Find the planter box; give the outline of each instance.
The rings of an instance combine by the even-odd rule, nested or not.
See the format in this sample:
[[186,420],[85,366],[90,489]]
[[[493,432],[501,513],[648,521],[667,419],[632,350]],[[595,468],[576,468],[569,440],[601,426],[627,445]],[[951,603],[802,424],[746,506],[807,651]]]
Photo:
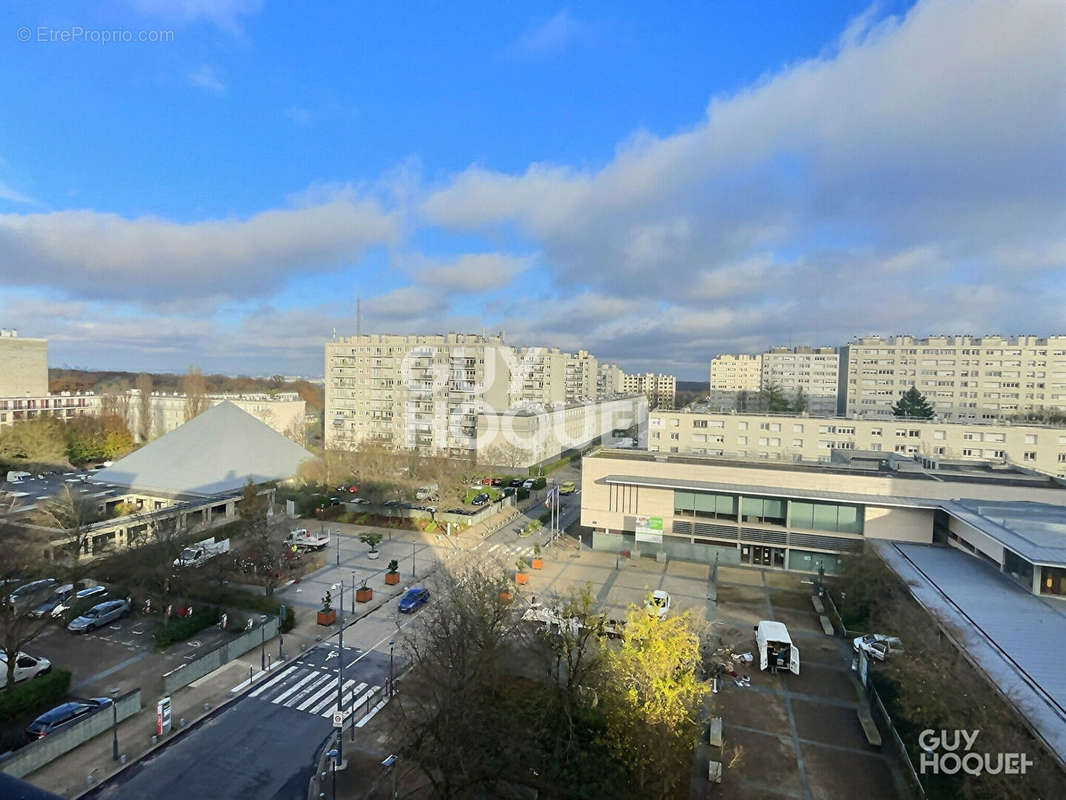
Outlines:
[[524,572],[516,572],[515,577],[515,582],[518,584],[527,584],[529,581],[529,574]]
[[531,562],[532,569],[538,570],[543,568],[543,559],[537,558],[533,558]]
[[371,550],[367,553],[367,557],[372,560],[378,559],[380,555],[380,551],[376,550]]
[[360,603],[365,603],[371,601],[373,594],[373,590],[369,587],[361,587],[356,590],[356,600]]
[[324,626],[328,626],[334,623],[336,616],[336,611],[331,609],[330,611],[318,611],[317,616],[317,624]]
[[499,594],[499,600],[506,602],[510,602],[513,598],[512,593],[507,591],[501,591]]
[[398,572],[389,572],[385,574],[385,584],[390,585],[398,585],[400,576]]

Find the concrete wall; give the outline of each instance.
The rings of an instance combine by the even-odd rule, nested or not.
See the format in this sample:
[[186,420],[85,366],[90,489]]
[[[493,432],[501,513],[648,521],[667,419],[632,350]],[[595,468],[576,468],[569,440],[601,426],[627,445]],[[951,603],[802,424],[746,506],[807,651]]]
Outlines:
[[882,507],[867,505],[865,509],[864,534],[867,538],[888,539],[895,541],[922,543],[933,543],[933,523],[934,511],[930,509],[913,509],[893,507]]
[[1004,547],[987,536],[987,535],[958,519],[952,518],[949,521],[949,528],[951,532],[1000,565],[1004,563]]
[[49,390],[47,364],[47,339],[30,339],[13,336],[0,336],[0,397],[37,396],[47,396]]
[[270,616],[265,624],[243,633],[222,646],[207,653],[195,660],[184,664],[163,675],[164,693],[168,695],[209,673],[278,635],[279,625],[277,616]]
[[[6,773],[20,778],[38,769],[92,738],[111,729],[114,715],[113,709],[109,706],[103,708],[86,718],[45,738],[30,743],[18,750],[9,758],[0,764],[0,770]],[[141,689],[137,688],[117,699],[117,718],[119,722],[141,711]]]

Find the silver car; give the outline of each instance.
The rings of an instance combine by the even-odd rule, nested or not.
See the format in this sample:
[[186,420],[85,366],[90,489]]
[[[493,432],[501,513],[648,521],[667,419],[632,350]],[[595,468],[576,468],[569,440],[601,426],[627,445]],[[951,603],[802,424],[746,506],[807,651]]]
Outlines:
[[121,599],[104,602],[96,605],[70,622],[67,627],[71,632],[87,632],[119,619],[131,610],[126,601]]

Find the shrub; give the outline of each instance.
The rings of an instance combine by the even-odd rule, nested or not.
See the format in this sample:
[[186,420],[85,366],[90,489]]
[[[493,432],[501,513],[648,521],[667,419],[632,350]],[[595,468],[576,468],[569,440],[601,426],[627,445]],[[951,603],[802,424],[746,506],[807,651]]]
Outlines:
[[280,629],[282,633],[286,633],[292,630],[295,626],[295,613],[292,605],[286,605],[285,610],[285,616],[282,622]]
[[539,515],[538,520],[543,524],[548,524],[551,520],[552,512],[549,510]]
[[522,488],[518,488],[516,493],[516,497],[517,501],[522,501],[528,499],[529,495],[529,490]]
[[538,477],[534,479],[533,488],[535,490],[545,489],[546,484],[546,478],[542,477]]
[[61,702],[67,695],[71,679],[70,670],[54,669],[49,673],[5,690],[0,690],[0,720],[11,720],[35,711],[42,713]]
[[207,606],[194,610],[190,616],[179,618],[172,617],[166,625],[158,628],[153,635],[157,650],[164,650],[172,644],[186,639],[218,621],[219,613],[217,607]]

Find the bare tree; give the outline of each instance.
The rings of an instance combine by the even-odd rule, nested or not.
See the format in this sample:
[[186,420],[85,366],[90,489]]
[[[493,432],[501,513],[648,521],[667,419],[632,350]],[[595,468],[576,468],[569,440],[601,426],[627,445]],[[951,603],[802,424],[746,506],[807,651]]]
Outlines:
[[110,415],[120,418],[129,429],[131,426],[131,397],[129,393],[123,389],[115,391],[110,391],[102,395],[101,400],[101,412],[102,416],[106,416]]
[[492,466],[502,466],[515,469],[527,466],[533,459],[530,451],[502,438],[502,434],[498,434],[496,442],[487,449],[478,461],[484,464]]
[[56,495],[39,503],[35,518],[40,524],[55,530],[51,542],[53,553],[60,557],[67,582],[77,585],[86,574],[86,562],[102,553],[108,542],[102,541],[100,546],[95,548],[92,527],[102,516],[97,509],[96,501],[80,490],[65,484]]
[[140,373],[136,380],[136,388],[138,392],[137,405],[137,427],[136,436],[143,442],[147,442],[151,439],[152,429],[152,400],[153,384],[151,376],[146,373]]
[[209,401],[207,397],[207,383],[200,369],[196,365],[191,365],[186,374],[181,380],[181,389],[185,397],[185,422],[197,416],[209,407]]
[[31,615],[34,597],[12,598],[11,593],[21,585],[44,574],[48,566],[47,554],[48,544],[46,535],[42,532],[0,520],[0,536],[4,543],[4,555],[0,563],[0,649],[6,660],[6,689],[11,690],[15,684],[15,670],[18,655],[26,645],[41,634],[50,621],[48,614],[38,618]]

